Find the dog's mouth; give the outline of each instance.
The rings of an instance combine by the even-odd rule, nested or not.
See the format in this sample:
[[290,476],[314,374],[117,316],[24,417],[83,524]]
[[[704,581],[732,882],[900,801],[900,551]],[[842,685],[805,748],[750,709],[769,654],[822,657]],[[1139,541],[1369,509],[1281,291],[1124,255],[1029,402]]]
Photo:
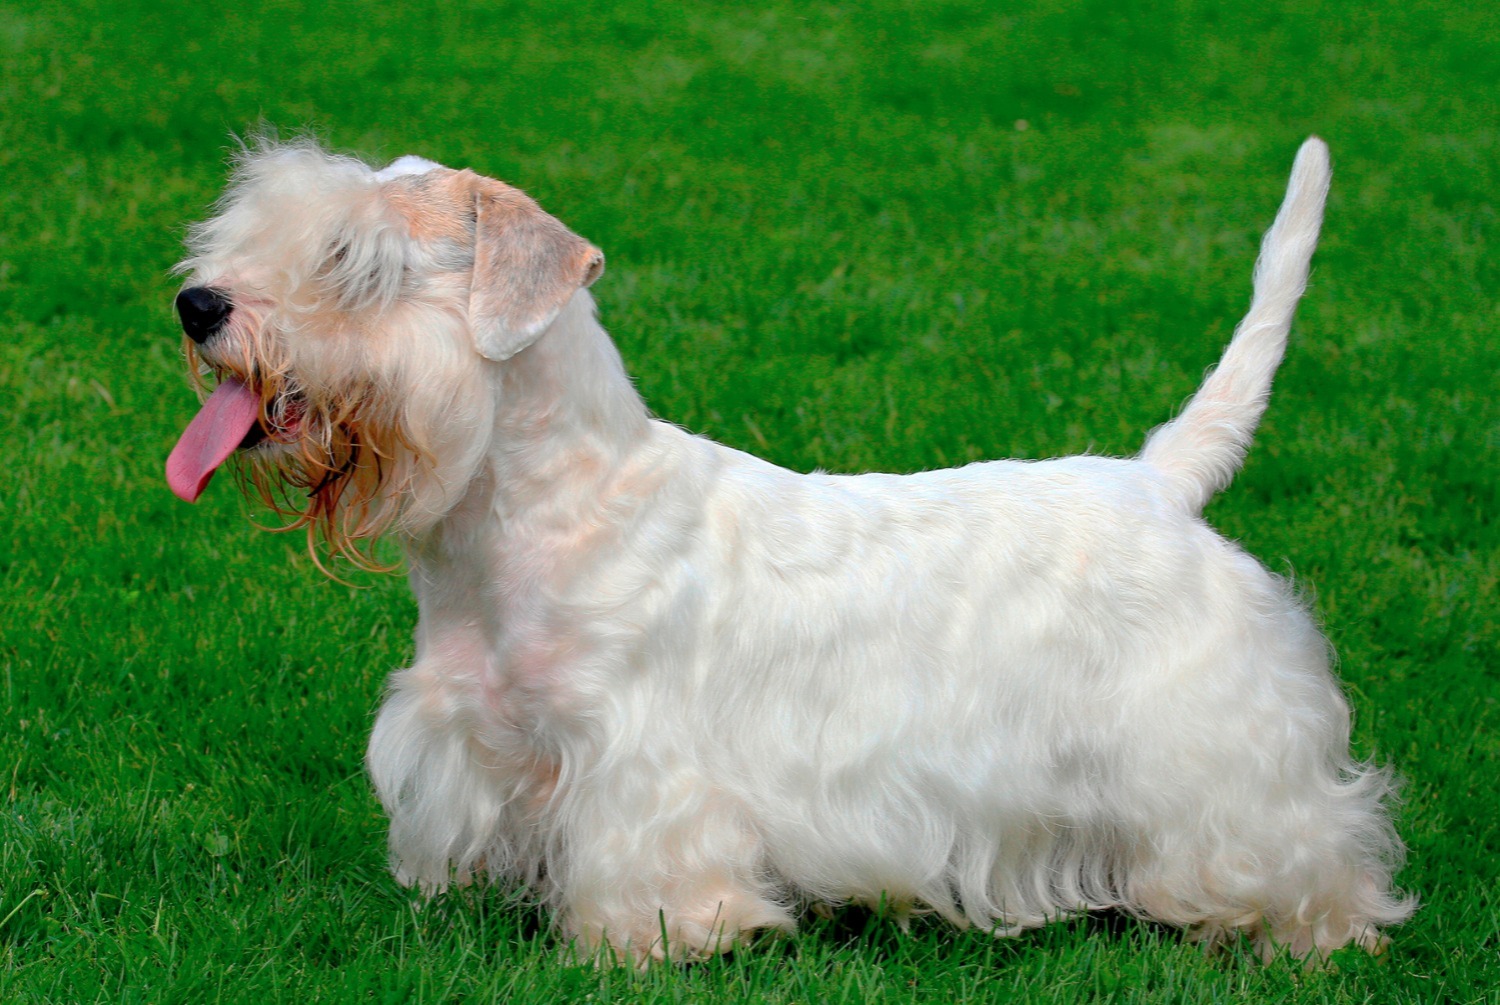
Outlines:
[[167,482],[173,493],[189,503],[197,500],[218,468],[236,451],[253,448],[264,442],[290,442],[300,431],[304,409],[300,398],[284,395],[266,409],[261,393],[233,376],[226,376],[209,397],[183,432],[166,463]]

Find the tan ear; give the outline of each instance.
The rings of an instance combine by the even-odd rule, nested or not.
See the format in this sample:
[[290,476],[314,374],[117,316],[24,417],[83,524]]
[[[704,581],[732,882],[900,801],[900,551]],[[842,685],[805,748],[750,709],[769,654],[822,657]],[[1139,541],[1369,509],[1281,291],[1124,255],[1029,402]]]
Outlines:
[[592,284],[603,271],[604,254],[546,213],[526,194],[501,182],[475,175],[473,191],[475,206],[475,254],[469,306],[471,331],[476,350],[487,359],[503,361],[526,348],[551,324],[576,291]]

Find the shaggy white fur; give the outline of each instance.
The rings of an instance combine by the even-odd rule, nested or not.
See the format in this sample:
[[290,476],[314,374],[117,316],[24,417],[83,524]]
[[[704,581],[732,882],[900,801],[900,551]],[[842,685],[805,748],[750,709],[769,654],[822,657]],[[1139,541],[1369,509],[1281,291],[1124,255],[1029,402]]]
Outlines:
[[1269,951],[1323,953],[1353,941],[1373,951],[1414,906],[1390,888],[1403,851],[1386,814],[1388,774],[1350,758],[1348,707],[1330,670],[1327,643],[1289,586],[1206,525],[1199,512],[1239,467],[1265,405],[1317,238],[1329,175],[1326,147],[1314,138],[1299,151],[1286,200],[1261,250],[1251,307],[1219,366],[1179,417],[1152,433],[1140,457],[991,462],[909,476],[797,474],[650,419],[586,293],[603,257],[512,187],[409,157],[380,172],[305,143],[248,152],[216,216],[193,232],[180,308],[196,362],[222,382],[173,455],[173,488],[191,498],[235,446],[275,504],[340,547],[387,530],[403,541],[420,613],[413,666],[395,673],[372,735],[367,764],[391,820],[390,853],[399,878],[429,891],[479,878],[529,885],[587,955],[612,950],[636,961],[714,953],[760,927],[790,928],[799,903],[882,902],[1008,935],[1079,909],[1118,908],[1214,938],[1243,931]]

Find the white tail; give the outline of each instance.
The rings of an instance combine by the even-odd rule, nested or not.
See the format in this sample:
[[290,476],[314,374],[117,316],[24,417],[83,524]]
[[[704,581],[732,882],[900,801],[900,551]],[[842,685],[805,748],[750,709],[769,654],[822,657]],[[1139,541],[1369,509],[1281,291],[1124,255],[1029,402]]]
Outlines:
[[1284,353],[1294,312],[1306,284],[1310,261],[1317,242],[1331,174],[1327,146],[1316,136],[1305,141],[1296,157],[1283,204],[1264,239],[1254,274],[1252,303],[1218,365],[1177,417],[1150,434],[1140,457],[1163,472],[1173,482],[1184,505],[1197,513],[1216,493],[1226,487],[1243,463],[1257,425],[1267,406],[1272,379]]

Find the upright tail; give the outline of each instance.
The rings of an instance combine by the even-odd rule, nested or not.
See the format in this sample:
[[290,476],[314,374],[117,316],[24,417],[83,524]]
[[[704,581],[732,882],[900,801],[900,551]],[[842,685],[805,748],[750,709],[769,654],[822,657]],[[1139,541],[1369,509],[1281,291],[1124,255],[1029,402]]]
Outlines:
[[1169,477],[1183,505],[1197,513],[1229,483],[1243,462],[1257,426],[1267,406],[1273,376],[1283,356],[1294,312],[1306,285],[1310,260],[1316,245],[1331,174],[1327,146],[1315,136],[1305,141],[1296,156],[1284,202],[1264,239],[1254,274],[1252,303],[1220,361],[1179,415],[1150,434],[1140,457]]

